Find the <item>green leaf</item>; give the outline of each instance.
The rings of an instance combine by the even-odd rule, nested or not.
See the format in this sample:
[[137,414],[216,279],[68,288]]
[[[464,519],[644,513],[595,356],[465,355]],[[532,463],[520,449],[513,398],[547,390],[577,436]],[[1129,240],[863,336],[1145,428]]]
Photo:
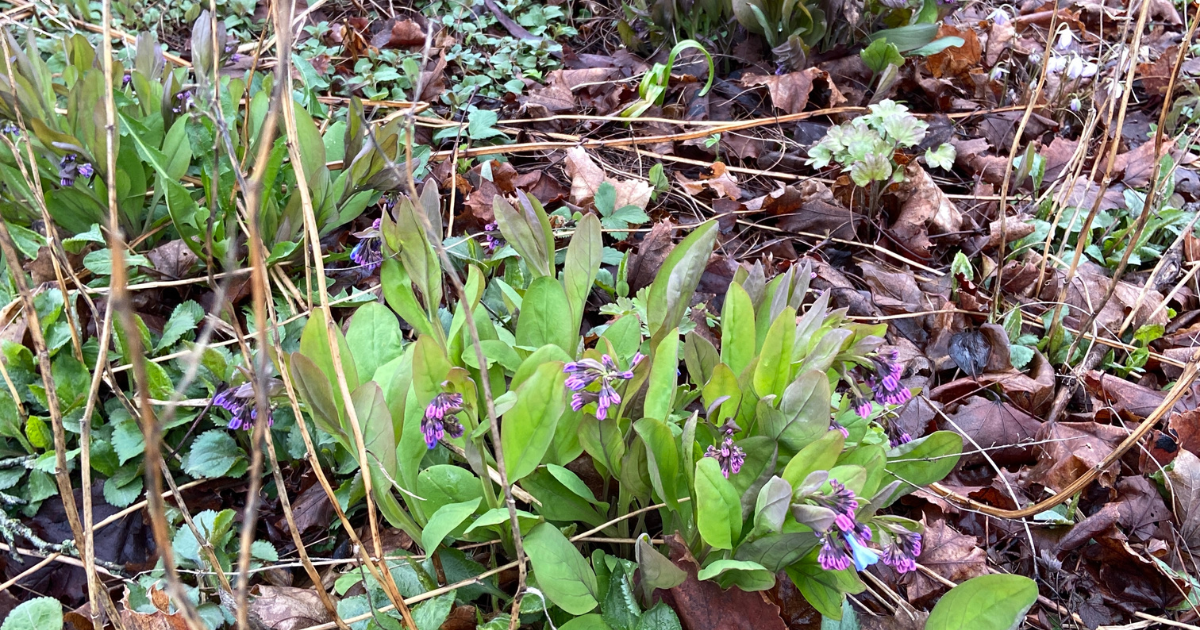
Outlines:
[[842,616],[840,620],[837,620],[826,617],[822,619],[820,630],[860,630],[860,626],[853,606],[847,597],[842,604]]
[[756,562],[730,559],[719,559],[700,570],[697,577],[701,580],[710,580],[715,579],[723,589],[727,589],[731,586],[737,586],[744,591],[758,591],[770,589],[774,586],[775,581],[773,573]]
[[520,209],[515,208],[499,194],[493,200],[493,207],[497,224],[506,241],[517,251],[534,276],[554,276],[553,262],[554,250],[554,239],[545,211],[537,200],[518,190],[518,198]]
[[946,36],[933,41],[919,48],[910,51],[910,54],[918,56],[930,56],[941,52],[952,47],[962,47],[966,41],[963,38],[954,36]]
[[570,356],[577,350],[578,329],[572,329],[571,311],[567,296],[561,284],[554,277],[546,276],[534,280],[526,292],[518,319],[516,333],[516,342],[519,347],[539,348],[547,344],[557,345]]
[[[301,335],[299,352],[314,364],[327,378],[334,396],[333,400],[342,408],[338,374],[335,369],[326,328],[326,322],[323,310],[313,309]],[[349,391],[354,391],[360,384],[359,376],[354,364],[349,347],[339,327],[333,324],[330,328],[339,349],[343,374]]]
[[932,148],[927,149],[925,155],[925,161],[930,166],[949,170],[953,167],[956,157],[956,150],[954,146],[948,143],[943,143],[935,150]]
[[765,567],[772,572],[776,572],[797,562],[818,545],[819,541],[813,532],[771,534],[739,545],[734,555],[735,559],[753,561]]
[[641,610],[634,598],[632,588],[623,570],[613,570],[609,576],[607,591],[601,607],[603,618],[613,630],[632,630],[637,624],[641,615]]
[[702,457],[696,465],[695,484],[695,495],[698,529],[702,539],[708,544],[718,549],[733,549],[734,544],[740,536],[742,525],[742,515],[740,498],[733,486],[724,476],[716,459],[709,457]]
[[[498,507],[487,511],[477,518],[463,532],[463,537],[470,538],[473,532],[482,528],[493,528],[506,533],[511,532],[511,518],[506,507]],[[523,510],[517,510],[518,522],[522,534],[528,533],[531,528],[543,520],[539,517]],[[490,533],[483,540],[493,539],[496,533]]]
[[878,153],[870,153],[852,165],[850,172],[851,179],[859,186],[866,186],[873,181],[883,181],[892,176],[892,165],[889,157]]
[[651,332],[652,345],[657,345],[658,341],[679,324],[688,306],[712,251],[716,238],[717,226],[715,221],[709,221],[699,226],[672,250],[665,260],[650,288],[646,307],[648,328]]
[[726,295],[722,311],[721,326],[721,361],[729,366],[735,375],[741,373],[754,357],[756,340],[756,323],[753,302],[744,288],[739,283],[731,283]]
[[784,308],[768,330],[759,359],[755,369],[752,381],[755,393],[761,398],[770,395],[780,396],[790,381],[791,360],[795,338],[795,310],[789,306]]
[[417,479],[416,493],[425,500],[420,502],[426,509],[426,513],[432,514],[449,503],[466,502],[483,496],[480,481],[467,469],[457,466],[441,464],[428,467],[421,471]]
[[662,420],[666,420],[671,412],[676,388],[679,363],[678,354],[679,338],[678,329],[672,329],[658,344],[654,352],[643,408],[644,417]]
[[644,535],[637,540],[636,556],[641,572],[642,583],[647,587],[653,589],[669,589],[681,585],[687,578],[687,572],[677,566],[648,542],[648,536]]
[[229,472],[241,461],[245,460],[245,454],[227,430],[213,429],[200,435],[192,445],[183,468],[186,473],[196,478],[220,478]]
[[1026,613],[1036,601],[1039,593],[1036,583],[1027,577],[1016,575],[995,574],[976,577],[960,584],[952,589],[939,600],[931,612],[925,626],[927,630],[956,630],[966,628],[973,630],[1014,630],[1020,626]]
[[39,597],[23,602],[11,611],[0,626],[0,630],[57,630],[63,627],[63,617],[62,606],[56,599],[49,597]]
[[786,569],[787,574],[807,601],[823,615],[836,620],[841,620],[842,603],[847,593],[858,593],[865,590],[865,586],[857,575],[853,567],[838,571],[823,570],[817,559],[818,549],[813,548],[802,561],[791,566]]
[[[377,302],[370,302],[358,308],[355,312],[346,333],[346,343],[350,350],[357,374],[364,378],[374,374],[378,367],[400,356],[403,349],[402,335],[397,317],[387,307]],[[343,354],[343,362],[348,358]]]
[[682,630],[682,626],[679,619],[674,610],[660,600],[657,604],[643,614],[635,630]]
[[559,630],[613,630],[605,622],[603,618],[600,614],[586,614],[588,615],[579,616],[559,626]]
[[676,444],[676,439],[670,428],[663,422],[650,416],[634,423],[634,428],[646,446],[649,473],[652,485],[655,491],[673,510],[678,511],[679,459]]
[[435,551],[445,537],[460,526],[479,506],[482,498],[477,498],[469,501],[444,505],[433,514],[423,529],[421,535],[421,545],[428,554]]
[[756,501],[754,521],[754,531],[759,534],[774,533],[780,532],[787,515],[792,496],[792,487],[788,482],[777,476],[771,478],[761,489]]
[[544,523],[534,528],[524,540],[524,545],[539,585],[548,599],[568,613],[574,615],[582,615],[591,611],[597,606],[598,585],[595,574],[583,556],[559,530],[549,523]]
[[556,361],[542,364],[533,375],[517,389],[517,402],[504,417],[502,428],[502,441],[507,477],[510,484],[531,473],[539,465],[551,442],[558,422],[566,407],[563,364]]
[[802,484],[809,474],[818,470],[828,470],[834,466],[843,449],[845,438],[841,432],[836,430],[826,431],[823,436],[797,453],[788,463],[782,474],[782,478],[795,488]]
[[24,430],[25,434],[29,441],[35,448],[44,450],[52,447],[53,439],[50,427],[42,418],[35,416],[30,416],[27,420]]
[[549,463],[546,467],[553,477],[557,480],[565,487],[577,495],[590,503],[599,505],[601,504],[595,497],[594,493],[578,475],[572,471],[562,466]]
[[938,29],[938,23],[917,24],[876,31],[869,36],[872,42],[876,40],[883,39],[895,45],[900,53],[915,50],[931,42],[936,36]]
[[895,44],[888,42],[886,38],[874,39],[869,46],[861,51],[860,55],[864,63],[872,72],[880,73],[890,65],[902,66],[904,62],[904,58]]
[[418,630],[437,630],[444,624],[452,609],[455,599],[455,592],[449,592],[420,604],[412,609],[412,616]]
[[162,335],[154,350],[161,351],[173,347],[187,332],[196,330],[196,325],[204,318],[204,309],[197,303],[188,299],[176,306],[167,322],[164,326]]
[[585,303],[593,287],[602,261],[603,247],[600,221],[592,214],[587,214],[578,222],[575,231],[567,250],[563,268],[563,284],[571,315],[570,331],[577,332],[581,325]]
[[938,431],[929,435],[899,446],[888,453],[887,473],[880,485],[885,486],[896,479],[902,480],[902,484],[898,492],[889,499],[888,503],[915,489],[941,480],[957,465],[962,450],[963,440],[957,433],[949,431]]

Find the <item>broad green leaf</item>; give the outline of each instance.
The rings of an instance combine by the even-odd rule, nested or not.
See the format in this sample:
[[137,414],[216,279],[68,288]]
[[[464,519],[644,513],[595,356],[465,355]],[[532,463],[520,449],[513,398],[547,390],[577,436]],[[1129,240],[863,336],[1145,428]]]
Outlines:
[[532,377],[517,388],[517,402],[504,417],[502,427],[502,441],[508,483],[513,483],[531,473],[539,465],[554,435],[556,426],[566,407],[563,364],[559,362],[548,362],[539,367]]
[[678,355],[679,338],[678,329],[672,329],[658,344],[654,352],[643,408],[644,417],[662,420],[667,419],[673,407],[673,399],[676,388],[679,362]]
[[956,433],[948,431],[938,431],[929,435],[899,446],[888,453],[887,473],[880,485],[885,485],[898,478],[903,483],[897,493],[891,497],[888,503],[920,487],[940,481],[958,464],[963,442],[962,437]]
[[[330,348],[324,311],[320,309],[313,309],[301,335],[300,346],[300,353],[316,365],[327,378],[337,401],[341,400],[339,380]],[[338,345],[343,375],[349,391],[354,391],[360,384],[358,372],[355,367],[351,352],[341,331],[336,325],[330,325],[329,329]]]
[[756,339],[755,318],[753,303],[744,288],[736,283],[731,283],[727,293],[722,311],[721,328],[721,361],[729,366],[734,374],[740,374],[754,357]]
[[[368,381],[352,392],[351,397],[362,434],[368,457],[372,458],[372,464],[381,466],[391,478],[395,479],[398,474],[395,446],[396,442],[392,418],[381,388],[375,381]],[[381,489],[385,490],[391,484],[387,484]]]
[[562,285],[554,278],[547,276],[534,280],[525,294],[518,319],[516,333],[516,342],[518,346],[530,348],[539,348],[547,344],[555,344],[571,356],[577,349],[578,330],[572,328],[570,316],[570,307]]
[[421,545],[427,553],[432,553],[450,533],[459,527],[479,506],[482,498],[476,498],[469,501],[444,505],[433,514],[421,532]]
[[402,349],[402,334],[396,316],[385,306],[377,302],[370,302],[358,308],[355,312],[346,333],[346,342],[350,350],[357,374],[365,378],[375,373],[378,367],[400,356]]
[[688,306],[713,249],[716,237],[716,221],[709,221],[699,226],[672,250],[665,260],[650,288],[647,303],[647,322],[653,346],[666,335],[668,331],[678,326]]
[[788,514],[792,496],[792,486],[786,481],[779,477],[772,477],[761,489],[757,498],[754,515],[754,530],[756,534],[779,533]]
[[718,549],[733,549],[735,543],[740,536],[742,525],[742,513],[740,499],[735,489],[723,475],[719,464],[716,459],[709,457],[702,457],[696,465],[695,484],[695,498],[698,529],[702,539],[711,546]]
[[652,485],[655,491],[668,505],[673,510],[678,511],[679,492],[678,488],[679,476],[679,459],[676,444],[676,439],[670,428],[663,421],[649,417],[638,421],[633,426],[646,446],[649,472]]
[[755,391],[760,398],[770,395],[782,395],[785,388],[790,381],[791,359],[796,327],[795,320],[795,310],[786,306],[772,324],[767,333],[759,360],[755,370],[752,383]]
[[49,597],[37,597],[24,602],[12,609],[0,627],[0,630],[59,630],[63,625],[63,617],[62,606],[56,599]]
[[421,471],[418,475],[415,492],[425,500],[421,502],[427,514],[434,514],[444,506],[453,503],[467,502],[483,497],[481,481],[468,470],[458,466],[440,464],[431,466]]
[[618,318],[604,330],[600,337],[611,342],[618,359],[622,361],[629,361],[637,351],[642,341],[640,321],[636,315],[625,315]]
[[808,370],[798,376],[784,391],[779,406],[779,410],[785,418],[786,426],[779,436],[779,440],[785,451],[797,452],[824,434],[830,426],[829,417],[831,395],[828,377],[824,372]]
[[901,66],[905,62],[896,45],[888,42],[886,38],[878,38],[859,53],[865,65],[874,73],[880,73],[890,65]]
[[737,586],[744,591],[756,591],[767,590],[774,586],[775,582],[773,573],[758,563],[750,561],[729,559],[719,559],[700,570],[697,577],[701,580],[710,580],[715,579],[723,589],[727,589],[731,586]]
[[916,24],[894,28],[875,31],[868,37],[872,41],[883,39],[895,45],[898,51],[902,53],[918,49],[932,41],[936,37],[938,30],[938,24],[932,23],[930,24]]
[[181,303],[176,306],[167,322],[164,326],[162,335],[154,350],[159,351],[173,347],[182,337],[186,332],[195,330],[197,323],[204,318],[204,309],[194,301],[189,300]]
[[519,208],[515,208],[499,194],[495,196],[493,206],[496,222],[506,241],[515,248],[531,272],[538,277],[554,277],[554,240],[547,216],[539,201],[522,192],[518,192]]
[[245,460],[245,454],[227,430],[213,429],[200,435],[191,446],[184,467],[185,472],[196,478],[216,478],[226,475],[241,461]]
[[579,616],[559,626],[559,630],[612,630],[600,614],[586,614],[588,615]]
[[384,260],[380,269],[380,283],[383,289],[384,296],[390,308],[415,330],[422,334],[433,335],[435,330],[430,323],[428,316],[413,290],[411,281],[405,268],[398,260],[389,257]]
[[773,572],[777,572],[801,559],[818,545],[819,541],[813,532],[802,532],[798,533],[790,533],[770,534],[761,538],[739,545],[734,555],[735,559],[753,561]]
[[548,599],[568,613],[574,615],[582,615],[591,611],[597,606],[598,589],[596,575],[583,556],[557,528],[547,522],[534,528],[523,542],[538,584]]
[[833,467],[841,454],[845,439],[842,433],[836,430],[826,431],[822,437],[807,446],[796,454],[788,463],[781,476],[786,481],[794,488],[798,487],[807,477],[811,473],[818,470],[827,470]]
[[637,540],[636,557],[641,573],[642,583],[647,587],[653,589],[669,589],[681,585],[687,578],[687,572],[677,566],[648,542],[648,536],[644,535]]
[[600,222],[594,214],[587,214],[577,224],[574,235],[567,249],[563,270],[563,283],[571,315],[571,331],[579,331],[587,298],[591,291],[600,267],[603,247]]
[[976,577],[960,584],[941,597],[931,612],[925,626],[927,630],[955,630],[969,628],[973,630],[1014,630],[1022,624],[1026,613],[1036,601],[1039,593],[1036,583],[1027,577],[1016,575],[995,574]]
[[540,502],[541,506],[538,511],[541,516],[550,521],[565,523],[583,522],[593,526],[598,526],[606,521],[593,505],[606,509],[608,504],[599,502],[592,498],[581,496],[579,489],[564,483],[548,469],[553,465],[549,465],[544,469],[539,468],[521,481],[521,486]]
[[857,575],[853,567],[838,571],[823,570],[817,559],[818,549],[813,548],[802,561],[786,568],[787,574],[807,601],[824,616],[837,620],[841,620],[842,602],[847,594],[855,594],[865,590],[865,586]]
[[[470,538],[478,529],[487,528],[499,529],[504,532],[511,532],[511,517],[506,507],[498,507],[487,511],[473,521],[471,525],[467,527],[463,533],[465,537]],[[523,510],[517,510],[518,523],[522,534],[526,534],[534,526],[543,521],[539,517]],[[494,539],[496,533],[486,533],[482,540]]]
[[412,609],[411,613],[418,630],[438,630],[446,621],[449,616],[455,601],[455,592],[450,592],[419,604]]
[[300,398],[308,405],[312,419],[320,429],[331,435],[346,449],[350,449],[350,439],[341,427],[341,406],[335,402],[334,393],[329,381],[314,362],[299,352],[290,355],[290,369]]
[[956,150],[954,146],[948,143],[942,143],[935,151],[932,147],[927,149],[925,155],[925,161],[929,166],[949,170],[953,167],[956,157]]

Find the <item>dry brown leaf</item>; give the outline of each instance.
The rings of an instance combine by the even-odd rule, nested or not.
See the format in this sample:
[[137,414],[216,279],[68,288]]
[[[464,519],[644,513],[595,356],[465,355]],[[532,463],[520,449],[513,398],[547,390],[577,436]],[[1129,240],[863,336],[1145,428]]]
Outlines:
[[828,79],[828,74],[817,68],[813,67],[797,72],[793,72],[781,75],[745,75],[742,80],[743,85],[747,87],[766,86],[771,96],[772,102],[776,108],[790,114],[802,112],[806,107],[813,88],[813,79],[819,77]]
[[250,613],[257,616],[263,625],[272,630],[297,630],[332,621],[332,617],[314,590],[291,587],[278,587],[261,585],[256,587],[257,595],[249,604]]
[[[1092,422],[1076,423],[1048,422],[1043,425],[1036,438],[1043,443],[1039,445],[1039,463],[1026,474],[1028,479],[1059,492],[1100,463],[1127,434],[1123,429],[1109,425],[1103,425]],[[1100,473],[1097,479],[1102,486],[1113,487],[1120,464],[1114,464]]]
[[1010,48],[1010,43],[1015,36],[1015,27],[1012,21],[1004,21],[1003,23],[993,22],[987,42],[985,60],[987,67],[994,67],[999,59],[1000,55],[1006,50]]
[[1190,547],[1195,548],[1200,544],[1200,458],[1188,451],[1182,451],[1176,459],[1173,468],[1166,473],[1171,482],[1172,495],[1175,511],[1179,518],[1180,534]]
[[122,600],[120,614],[122,622],[128,630],[188,630],[188,626],[181,612],[170,612],[169,597],[155,586],[151,586],[149,590],[150,599],[158,610],[152,613],[142,613],[132,609],[129,605],[129,593],[128,586]]
[[[741,197],[742,193],[735,178],[729,173],[725,164],[721,162],[714,162],[711,168],[711,173],[702,174],[700,181],[694,181],[677,172],[676,179],[689,195],[700,195],[706,188],[712,190],[718,197],[723,196],[727,197],[731,200],[736,201]],[[619,203],[616,207],[621,207]]]
[[[949,527],[944,519],[936,519],[926,525],[922,543],[922,552],[917,561],[947,579],[956,582],[961,582],[987,573],[987,554],[978,546],[976,537],[961,534]],[[908,594],[910,601],[921,600],[945,588],[941,583],[932,579],[920,572],[905,573],[904,582],[908,583]]]
[[649,203],[654,188],[648,183],[640,180],[608,178],[601,167],[594,162],[589,154],[581,147],[573,147],[567,151],[565,166],[566,173],[571,179],[571,199],[573,204],[585,206],[590,204],[601,184],[607,182],[613,185],[616,191],[615,208],[633,205],[644,210]]
[[947,37],[958,37],[964,40],[963,45],[949,48],[928,57],[927,62],[929,70],[934,78],[940,78],[944,76],[959,76],[976,67],[980,60],[981,54],[981,47],[978,36],[973,29],[968,27],[961,29],[949,24],[940,24],[938,31],[938,38]]
[[954,233],[962,229],[962,215],[924,170],[914,161],[905,168],[905,181],[901,185],[899,193],[902,203],[900,213],[890,229],[897,241],[912,253],[926,259],[931,257],[933,245],[929,237],[930,233]]

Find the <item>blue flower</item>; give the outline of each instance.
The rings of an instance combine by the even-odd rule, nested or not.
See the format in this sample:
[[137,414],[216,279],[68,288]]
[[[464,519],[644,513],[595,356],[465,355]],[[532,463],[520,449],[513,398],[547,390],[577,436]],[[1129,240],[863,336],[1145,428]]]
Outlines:
[[857,571],[862,571],[881,560],[878,552],[861,544],[853,533],[844,533],[843,535],[851,551],[851,556]]

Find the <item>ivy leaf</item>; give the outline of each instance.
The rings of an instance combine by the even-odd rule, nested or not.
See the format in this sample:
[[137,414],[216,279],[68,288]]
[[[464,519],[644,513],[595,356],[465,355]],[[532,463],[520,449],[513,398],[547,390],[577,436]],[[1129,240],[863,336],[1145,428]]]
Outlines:
[[956,156],[956,150],[954,146],[948,143],[943,143],[935,151],[931,148],[926,150],[925,161],[929,166],[941,168],[945,170],[949,170],[953,167]]
[[244,453],[227,431],[219,429],[214,429],[200,435],[193,444],[184,466],[184,471],[191,476],[199,478],[203,477],[214,478],[223,476],[230,472],[240,461],[244,460]]
[[194,301],[189,300],[179,304],[174,310],[164,327],[162,335],[154,350],[159,351],[172,347],[189,331],[194,330],[196,326],[204,316],[203,308]]
[[876,73],[881,72],[890,65],[903,66],[904,59],[896,45],[881,38],[875,40],[866,48],[859,53],[866,66]]

